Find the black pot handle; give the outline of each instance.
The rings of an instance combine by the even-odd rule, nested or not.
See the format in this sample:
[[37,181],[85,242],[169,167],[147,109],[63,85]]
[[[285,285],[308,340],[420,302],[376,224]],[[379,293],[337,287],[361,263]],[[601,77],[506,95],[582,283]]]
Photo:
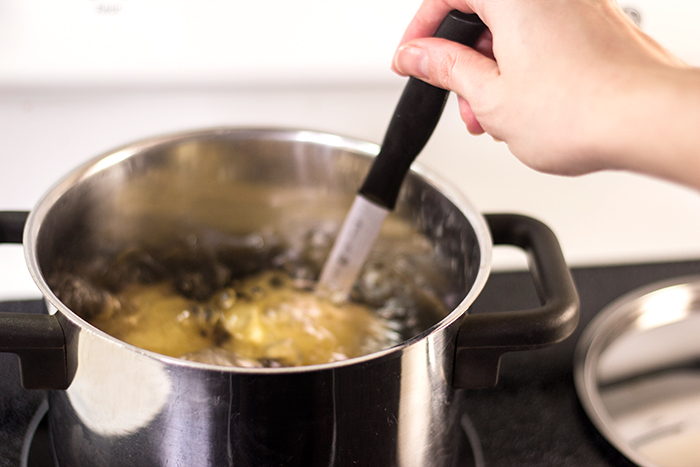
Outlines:
[[511,351],[534,349],[554,344],[568,337],[577,327],[579,315],[579,301],[576,289],[556,236],[546,225],[529,217],[511,214],[485,215],[492,234],[494,245],[511,245],[521,248],[529,254],[530,268],[542,305],[535,309],[466,315],[458,332],[453,385],[459,388],[484,388],[496,386],[501,354]]
[[[20,374],[22,385],[25,389],[66,389],[69,384],[68,379],[65,336],[62,328],[56,316],[50,315],[15,313],[0,313],[0,352],[8,352],[17,354],[20,359]],[[28,216],[28,212],[0,212],[0,243],[22,243],[23,230]]]

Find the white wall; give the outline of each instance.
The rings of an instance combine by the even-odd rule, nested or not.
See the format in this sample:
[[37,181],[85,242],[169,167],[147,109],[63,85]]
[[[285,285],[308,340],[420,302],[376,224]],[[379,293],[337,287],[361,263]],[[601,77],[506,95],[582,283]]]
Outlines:
[[[393,0],[265,2],[226,1],[68,0],[0,0],[0,209],[29,209],[58,178],[88,158],[136,139],[180,130],[224,125],[247,126],[281,126],[322,130],[379,143],[404,82],[387,70],[393,49],[418,2]],[[459,187],[481,211],[522,212],[542,219],[556,231],[571,265],[583,265],[700,258],[700,194],[662,182],[620,173],[597,174],[574,179],[538,174],[524,167],[508,153],[507,148],[485,136],[473,138],[465,131],[452,99],[438,128],[419,160]],[[687,61],[700,64],[700,34],[695,26],[700,16],[700,3],[683,0],[639,0],[628,3],[640,11],[644,28]],[[38,295],[23,265],[21,248],[4,246],[0,250],[0,298]],[[307,17],[316,4],[328,22],[320,25]],[[500,267],[520,266],[520,261],[506,254],[497,260]],[[262,36],[257,32],[262,24],[272,25]]]

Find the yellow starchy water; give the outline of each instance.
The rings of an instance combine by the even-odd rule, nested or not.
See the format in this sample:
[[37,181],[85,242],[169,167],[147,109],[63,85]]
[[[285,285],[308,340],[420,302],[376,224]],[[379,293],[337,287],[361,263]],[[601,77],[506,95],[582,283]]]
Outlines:
[[296,366],[326,363],[368,354],[399,342],[398,334],[391,330],[387,323],[366,306],[353,303],[334,303],[309,291],[280,271],[268,271],[247,278],[219,291],[204,304],[180,296],[167,282],[149,285],[131,284],[115,295],[119,305],[114,312],[97,315],[91,322],[100,329],[132,345],[166,355],[209,363],[243,366]]

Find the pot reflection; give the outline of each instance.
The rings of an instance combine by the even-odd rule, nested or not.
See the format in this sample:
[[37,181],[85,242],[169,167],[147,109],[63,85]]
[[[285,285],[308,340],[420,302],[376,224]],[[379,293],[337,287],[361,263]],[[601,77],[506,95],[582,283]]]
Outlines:
[[[66,391],[67,396],[74,408],[77,416],[86,427],[97,434],[113,436],[126,436],[148,425],[158,416],[169,398],[171,390],[171,385],[167,374],[160,366],[147,359],[126,359],[118,356],[124,352],[120,345],[106,346],[97,344],[92,336],[87,333],[81,336],[82,343],[79,348],[79,362],[74,383]],[[139,384],[125,385],[123,381],[138,381]]]

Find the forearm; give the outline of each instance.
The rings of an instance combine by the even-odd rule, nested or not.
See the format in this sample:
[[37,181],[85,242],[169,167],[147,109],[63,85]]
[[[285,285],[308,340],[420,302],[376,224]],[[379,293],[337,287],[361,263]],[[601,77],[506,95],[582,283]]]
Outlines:
[[667,68],[640,70],[641,75],[621,91],[619,97],[597,103],[598,109],[592,114],[599,116],[588,136],[590,147],[601,168],[626,170],[658,177],[700,189],[700,70],[693,68],[667,67]]

